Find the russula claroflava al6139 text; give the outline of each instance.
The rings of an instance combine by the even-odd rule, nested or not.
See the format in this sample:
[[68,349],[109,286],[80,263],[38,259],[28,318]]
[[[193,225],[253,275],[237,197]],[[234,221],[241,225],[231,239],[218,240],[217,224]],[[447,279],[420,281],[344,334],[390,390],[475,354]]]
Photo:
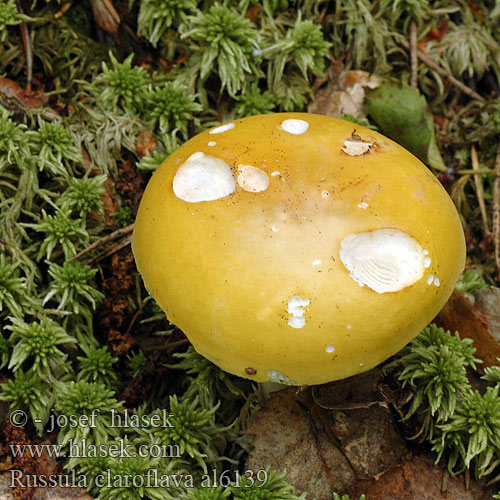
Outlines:
[[259,381],[271,381],[292,384],[317,384],[344,378],[372,368],[402,348],[432,320],[449,297],[465,262],[465,242],[457,211],[441,184],[417,158],[379,133],[345,121],[314,114],[288,113],[263,115],[236,120],[200,134],[175,151],[154,174],[147,187],[140,206],[133,234],[133,252],[146,286],[171,321],[185,332],[197,351],[228,372]]

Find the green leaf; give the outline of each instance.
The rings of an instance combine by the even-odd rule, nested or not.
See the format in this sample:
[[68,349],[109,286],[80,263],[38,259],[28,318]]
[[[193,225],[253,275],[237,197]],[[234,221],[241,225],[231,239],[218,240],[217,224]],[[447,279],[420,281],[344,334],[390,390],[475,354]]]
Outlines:
[[446,169],[435,140],[433,117],[429,110],[424,96],[420,94],[418,90],[406,85],[399,86],[386,82],[368,94],[367,101],[367,111],[382,133],[394,140],[407,149],[428,165],[438,170],[445,171]]

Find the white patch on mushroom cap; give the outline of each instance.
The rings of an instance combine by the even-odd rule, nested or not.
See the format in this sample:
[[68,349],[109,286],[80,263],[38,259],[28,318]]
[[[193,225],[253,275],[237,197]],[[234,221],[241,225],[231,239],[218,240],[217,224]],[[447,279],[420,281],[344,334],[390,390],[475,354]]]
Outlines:
[[430,274],[427,279],[427,283],[428,285],[432,285],[434,279],[434,275],[432,274]]
[[362,286],[366,285],[377,293],[394,292],[401,290],[413,284],[422,277],[424,270],[424,258],[423,249],[417,241],[406,233],[396,229],[381,229],[373,231],[348,235],[342,240],[339,253],[341,261],[349,272],[352,279]]
[[273,225],[272,224],[271,229],[273,232],[277,232],[279,231],[279,227],[277,225]]
[[286,119],[281,124],[281,128],[287,132],[295,135],[299,135],[305,133],[309,127],[309,123],[303,120],[299,119]]
[[226,196],[234,192],[235,188],[235,182],[229,165],[221,159],[206,154],[202,152],[196,152],[187,159],[179,168],[173,180],[173,190],[176,196],[184,201],[194,203],[215,200]]
[[215,146],[216,144],[216,142],[214,141],[210,141],[209,143],[208,141],[208,146],[211,147]]
[[[431,263],[431,261],[430,257],[426,256],[424,258],[424,267],[426,268],[430,267]],[[424,252],[423,255],[426,255]]]
[[331,353],[335,351],[335,346],[332,344],[325,346],[325,350],[327,353]]
[[280,371],[276,370],[268,370],[267,373],[268,378],[269,382],[273,382],[278,383],[290,385],[298,385],[298,383],[289,379],[287,376],[283,375]]
[[232,123],[226,123],[210,131],[209,130],[209,134],[217,134],[225,132],[234,128],[236,124]]
[[267,173],[253,166],[247,165],[239,165],[238,168],[239,173],[237,179],[238,183],[245,191],[254,192],[258,192],[265,191],[269,186],[269,178]]
[[317,259],[313,261],[312,264],[314,266],[320,266],[322,263],[323,262],[319,259]]
[[367,209],[368,207],[368,203],[364,202],[362,202],[358,204],[358,207],[362,209]]
[[438,277],[435,277],[434,280],[434,285],[437,287],[441,286],[440,285],[440,281]]
[[351,156],[356,156],[364,154],[368,152],[373,145],[373,143],[363,141],[359,140],[348,139],[345,140],[341,149],[342,151]]
[[288,305],[287,312],[292,315],[289,319],[288,324],[294,328],[302,328],[305,326],[306,320],[304,316],[305,311],[304,308],[310,304],[310,299],[304,299],[298,296],[292,296],[288,301]]

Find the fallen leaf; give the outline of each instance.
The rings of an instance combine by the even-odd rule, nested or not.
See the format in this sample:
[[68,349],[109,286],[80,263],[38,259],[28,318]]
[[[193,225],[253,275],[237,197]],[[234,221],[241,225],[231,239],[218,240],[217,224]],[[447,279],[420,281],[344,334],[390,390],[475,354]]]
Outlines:
[[121,20],[111,0],[90,0],[90,4],[93,12],[94,19],[100,28],[112,35],[117,35]]
[[83,488],[71,487],[60,487],[59,486],[52,488],[37,488],[33,497],[33,500],[93,500],[93,498],[87,494]]
[[455,477],[449,477],[446,471],[439,467],[434,465],[429,458],[418,455],[414,455],[407,458],[400,466],[390,469],[381,477],[358,481],[342,492],[349,495],[353,499],[358,499],[361,494],[365,494],[368,500],[491,500],[492,495],[499,490],[492,487],[488,488],[473,479],[467,487],[463,476]]
[[[436,319],[436,323],[445,329],[453,333],[457,330],[462,338],[471,338],[474,342],[477,357],[483,360],[482,368],[500,364],[497,360],[500,356],[500,345],[491,333],[488,320],[476,304],[473,304],[461,291],[455,291],[452,295],[439,314]],[[490,302],[490,308],[495,302],[498,311],[498,294],[497,298]]]
[[[334,444],[330,445],[325,435],[320,433],[320,443],[316,441],[308,411],[297,400],[295,388],[290,388],[278,392],[274,392],[264,406],[254,417],[248,432],[251,435],[255,435],[254,446],[247,463],[247,468],[257,471],[269,465],[278,471],[287,470],[287,481],[293,484],[299,494],[305,491],[310,492],[309,500],[331,500],[333,491],[347,487],[355,478],[354,472],[346,459]],[[338,465],[330,471],[325,464],[325,460]]]
[[137,152],[140,157],[150,157],[155,149],[157,144],[156,140],[152,133],[148,130],[143,130],[139,135],[136,141],[136,148]]
[[440,42],[447,32],[449,20],[450,19],[446,18],[440,24],[437,28],[430,29],[426,34],[424,38],[420,41],[419,41],[417,45],[418,49],[425,53],[428,53],[427,47],[429,43],[435,41]]
[[442,159],[435,140],[433,117],[429,110],[424,96],[415,89],[407,85],[396,85],[386,82],[367,94],[366,107],[368,113],[383,133],[407,149],[429,165],[439,170],[447,170]]
[[9,79],[5,78],[0,78],[0,90],[5,96],[10,98],[13,97],[17,98],[22,105],[28,107],[39,107],[43,106],[43,101],[38,98],[31,95],[17,83]]
[[308,110],[311,113],[317,113],[329,116],[340,118],[342,114],[348,114],[356,116],[363,114],[363,106],[365,98],[365,88],[374,89],[380,85],[381,79],[376,75],[372,75],[366,71],[356,70],[344,71],[337,75],[333,73],[328,84],[324,89],[319,90],[316,94],[315,100],[309,105]]
[[379,388],[382,377],[380,370],[375,369],[361,374],[331,383],[311,387],[311,392],[315,403],[323,409],[342,410],[365,408],[375,405],[387,406],[380,393]]
[[488,323],[490,331],[493,337],[500,343],[500,288],[492,287],[488,290],[479,290],[476,294],[476,306],[480,313],[484,315]]
[[8,474],[2,474],[0,477],[0,500],[13,500],[14,498],[12,489],[10,487],[10,473],[6,473]]
[[[382,374],[377,368],[368,372],[342,380],[311,388],[316,405],[310,408],[314,428],[323,430],[329,438],[329,444],[335,444],[347,459],[357,479],[374,477],[383,473],[389,468],[399,464],[407,451],[405,443],[398,430],[392,415],[379,390],[379,386],[382,381]],[[325,408],[343,408],[342,410],[325,411]],[[328,464],[330,469],[336,467],[336,463]]]
[[105,216],[106,223],[110,225],[114,225],[116,220],[114,215],[111,215],[118,211],[117,197],[116,193],[115,184],[112,178],[108,177],[105,182],[103,186],[105,191],[101,197],[103,204],[103,208]]
[[[399,464],[407,449],[398,431],[392,415],[388,408],[377,404],[384,401],[378,388],[380,371],[373,371],[341,381],[305,389],[299,393],[293,388],[273,393],[262,409],[254,417],[248,433],[256,437],[246,466],[254,471],[269,465],[281,471],[286,468],[288,481],[300,492],[309,491],[308,500],[331,500],[333,492],[342,490],[358,479],[374,477]],[[348,396],[343,410],[331,409],[342,406],[342,393]]]

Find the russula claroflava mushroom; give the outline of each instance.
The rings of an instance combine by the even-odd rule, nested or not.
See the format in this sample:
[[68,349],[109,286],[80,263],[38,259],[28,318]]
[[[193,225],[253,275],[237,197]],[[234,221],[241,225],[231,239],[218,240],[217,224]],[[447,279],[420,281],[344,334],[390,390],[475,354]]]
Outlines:
[[417,158],[381,134],[346,121],[315,114],[288,113],[257,116],[236,120],[195,136],[167,158],[150,180],[140,206],[133,234],[133,252],[146,286],[171,321],[186,333],[196,350],[226,371],[255,380],[300,384],[317,384],[344,378],[372,368],[398,351],[434,318],[449,297],[465,262],[464,234],[455,207],[438,180]]

